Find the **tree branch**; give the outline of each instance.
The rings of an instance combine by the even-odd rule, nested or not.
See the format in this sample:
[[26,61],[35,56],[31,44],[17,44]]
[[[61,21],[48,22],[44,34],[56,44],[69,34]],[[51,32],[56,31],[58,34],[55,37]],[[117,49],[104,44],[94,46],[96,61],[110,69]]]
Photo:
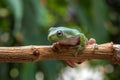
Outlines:
[[94,48],[93,45],[90,45],[86,46],[84,50],[80,51],[78,55],[77,56],[73,56],[73,53],[77,52],[76,51],[76,49],[69,46],[60,46],[60,50],[56,50],[51,46],[36,46],[32,45],[30,46],[14,47],[0,47],[0,62],[34,62],[44,60],[66,60],[70,59],[77,60],[83,60],[100,59],[104,59],[114,62],[112,63],[116,63],[119,64],[120,62],[120,45],[115,44],[111,43],[105,43],[107,44],[102,44],[97,46],[97,48]]

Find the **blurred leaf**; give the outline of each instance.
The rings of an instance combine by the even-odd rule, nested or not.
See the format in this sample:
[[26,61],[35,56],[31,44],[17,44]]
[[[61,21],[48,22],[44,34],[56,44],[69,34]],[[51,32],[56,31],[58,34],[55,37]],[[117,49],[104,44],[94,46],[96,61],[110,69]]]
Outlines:
[[14,28],[13,35],[15,36],[20,33],[21,27],[21,23],[23,15],[23,5],[22,0],[5,0],[7,4],[7,5],[10,9],[13,14],[15,23],[14,24]]
[[31,3],[32,8],[33,6],[33,10],[31,10],[35,12],[32,12],[36,15],[34,15],[36,18],[37,24],[42,25],[39,27],[47,27],[48,26],[48,22],[47,18],[48,20],[47,14],[48,16],[48,12],[46,8],[39,0],[34,0],[36,1],[32,0],[30,1]]
[[[36,45],[41,44],[45,44],[43,45],[47,44],[48,40],[47,42],[47,32],[45,32],[49,30],[44,30],[45,28],[46,23],[47,25],[47,19],[46,21],[45,17],[47,13],[48,12],[43,12],[45,11],[44,8],[40,7],[41,6],[42,6],[39,1],[40,0],[27,0],[25,1],[24,2],[24,7],[25,5],[24,10],[25,10],[24,13],[23,21],[22,21],[23,23],[22,24],[23,28],[22,26],[23,40],[23,42],[25,45],[36,44]],[[54,61],[45,61],[47,62],[42,62],[38,63],[44,66],[41,66],[44,73],[46,73],[45,75],[45,79],[49,80],[53,80],[55,79],[55,75],[57,75],[56,70],[57,63],[56,61],[52,62]],[[23,79],[25,80],[29,80],[30,77],[27,76],[31,76],[32,78],[32,80],[34,76],[31,75],[35,75],[35,74],[31,72],[34,71],[35,71],[35,66],[34,64],[23,64],[27,66],[24,67],[25,70],[23,70],[24,75]],[[51,74],[51,71],[53,71],[53,74]],[[54,64],[50,66],[49,65],[49,64]],[[40,19],[40,23],[38,23],[39,21]],[[30,67],[30,66],[34,66],[34,67]],[[28,69],[29,66],[29,71]],[[39,27],[40,25],[40,29]],[[26,70],[28,71],[25,71]]]
[[41,61],[40,63],[40,67],[41,69],[44,73],[45,79],[43,80],[56,80],[57,77],[59,72],[60,72],[60,70],[62,66],[60,65],[60,61],[52,60],[48,60],[46,61]]
[[89,17],[86,15],[88,15],[85,10],[85,8],[83,8],[83,7],[79,5],[78,7],[77,5],[77,11],[78,21],[84,26],[81,26],[81,28],[85,26],[89,28],[87,29],[90,29],[92,25],[90,19],[89,21]]
[[104,26],[106,17],[105,18],[106,13],[106,9],[105,4],[103,0],[92,0],[92,13],[93,25],[95,25],[91,28],[92,30],[92,34],[98,43],[104,43],[108,41],[108,35],[106,30]]
[[36,4],[34,3],[37,1],[37,3],[39,3],[39,0],[35,0],[34,1],[32,0],[28,0],[24,1],[24,14],[22,23],[22,27],[23,41],[26,45],[29,44],[41,44],[39,43],[43,41],[40,41],[40,33],[39,29],[38,16],[36,16],[37,14],[36,7],[34,6],[38,5],[41,5],[39,4],[34,5]]
[[35,80],[35,76],[36,68],[36,64],[34,63],[25,63],[23,64],[21,70],[22,68],[21,72],[20,76],[21,74],[21,80]]
[[5,63],[0,63],[0,76],[1,80],[8,80],[9,78],[9,66]]

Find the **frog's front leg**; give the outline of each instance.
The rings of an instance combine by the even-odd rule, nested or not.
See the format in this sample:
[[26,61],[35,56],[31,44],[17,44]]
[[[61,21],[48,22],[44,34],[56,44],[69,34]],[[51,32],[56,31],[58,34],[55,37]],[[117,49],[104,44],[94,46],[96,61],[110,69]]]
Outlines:
[[60,50],[60,46],[59,42],[55,42],[57,43],[53,43],[52,47],[53,45],[53,48],[51,48],[55,51],[59,52]]
[[79,45],[75,47],[77,48],[77,49],[75,53],[72,54],[76,57],[78,54],[79,52],[80,54],[80,50],[81,52],[84,48],[84,46]]
[[[77,54],[81,52],[79,51],[82,51],[86,45],[94,45],[92,46],[94,49],[98,49],[98,45],[96,44],[96,40],[94,38],[90,38],[87,42],[87,44],[83,46],[79,45],[75,54],[73,55],[75,56],[79,55]],[[79,64],[87,60],[78,60],[80,61],[75,62]]]
[[81,52],[79,51],[82,51],[86,45],[94,45],[92,47],[96,49],[97,47],[98,49],[98,45],[96,44],[96,40],[94,38],[90,38],[87,42],[87,43],[83,45],[79,45],[75,47],[77,50],[73,55],[75,56],[79,55],[77,54]]

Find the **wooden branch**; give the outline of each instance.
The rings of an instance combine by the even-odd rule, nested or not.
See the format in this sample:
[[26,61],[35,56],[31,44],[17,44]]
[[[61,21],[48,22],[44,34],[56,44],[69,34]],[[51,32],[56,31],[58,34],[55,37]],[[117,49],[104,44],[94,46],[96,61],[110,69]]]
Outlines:
[[60,46],[60,50],[54,50],[52,46],[36,46],[32,45],[30,46],[14,47],[0,47],[0,62],[32,62],[44,60],[66,60],[70,59],[77,60],[82,60],[99,59],[104,59],[112,61],[114,63],[115,63],[119,64],[120,62],[120,45],[115,44],[111,43],[105,43],[107,44],[102,44],[97,46],[97,48],[94,48],[93,45],[86,46],[84,50],[80,51],[78,55],[76,57],[72,54],[76,52],[76,49],[69,46]]

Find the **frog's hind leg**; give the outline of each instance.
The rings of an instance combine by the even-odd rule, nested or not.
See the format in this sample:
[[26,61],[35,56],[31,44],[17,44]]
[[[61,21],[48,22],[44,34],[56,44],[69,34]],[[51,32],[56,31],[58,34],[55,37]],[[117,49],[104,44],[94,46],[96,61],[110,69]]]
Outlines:
[[65,61],[67,64],[68,65],[73,68],[74,66],[75,68],[75,62],[72,60],[65,60]]
[[75,64],[80,64],[86,60],[64,60],[67,64],[69,66],[73,68],[77,65]]

